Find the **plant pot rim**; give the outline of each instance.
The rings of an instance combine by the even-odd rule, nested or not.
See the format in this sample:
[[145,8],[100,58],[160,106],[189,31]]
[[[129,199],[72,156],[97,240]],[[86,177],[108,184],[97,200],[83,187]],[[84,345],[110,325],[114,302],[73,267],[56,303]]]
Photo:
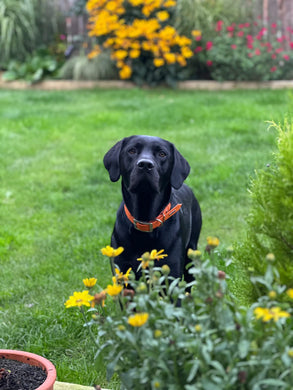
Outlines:
[[4,358],[12,360],[16,360],[25,363],[43,368],[47,372],[47,377],[44,383],[39,386],[36,390],[53,390],[53,386],[56,380],[56,369],[54,365],[50,361],[43,357],[39,355],[32,353],[24,351],[4,349],[0,349],[0,362],[2,358]]

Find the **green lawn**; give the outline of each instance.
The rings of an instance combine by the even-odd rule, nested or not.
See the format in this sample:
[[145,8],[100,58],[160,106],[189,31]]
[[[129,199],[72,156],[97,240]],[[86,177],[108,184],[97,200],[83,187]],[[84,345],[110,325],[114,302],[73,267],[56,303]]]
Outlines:
[[[191,174],[186,181],[193,189],[202,207],[203,225],[200,246],[204,248],[206,235],[218,235],[224,247],[240,241],[245,233],[245,218],[249,212],[248,183],[255,169],[263,168],[271,159],[270,153],[275,147],[275,132],[267,130],[267,120],[279,121],[292,110],[290,93],[286,91],[268,91],[189,92],[163,89],[137,90],[102,90],[59,92],[21,91],[0,91],[0,276],[0,348],[22,349],[44,355],[57,366],[58,380],[86,384],[99,383],[106,387],[104,367],[98,366],[98,380],[93,365],[93,351],[89,340],[85,340],[85,330],[75,310],[65,310],[64,302],[74,290],[82,289],[81,278],[96,276],[104,286],[111,278],[109,264],[98,250],[109,243],[117,207],[121,199],[120,183],[111,183],[102,162],[105,152],[120,138],[134,134],[156,135],[172,141],[191,164]],[[244,277],[240,265],[236,265],[232,282],[240,297],[245,297],[245,284],[239,284]]]

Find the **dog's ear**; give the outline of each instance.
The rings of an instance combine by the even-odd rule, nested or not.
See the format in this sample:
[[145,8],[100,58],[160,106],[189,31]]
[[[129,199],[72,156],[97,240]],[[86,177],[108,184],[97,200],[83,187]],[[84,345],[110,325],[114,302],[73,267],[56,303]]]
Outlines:
[[105,155],[103,160],[105,168],[108,170],[111,181],[114,182],[118,181],[120,177],[120,154],[123,143],[123,140],[121,140],[112,147]]
[[187,177],[190,171],[190,167],[188,162],[186,160],[173,145],[173,150],[174,158],[173,169],[172,169],[170,181],[173,188],[178,189],[181,187],[184,181]]

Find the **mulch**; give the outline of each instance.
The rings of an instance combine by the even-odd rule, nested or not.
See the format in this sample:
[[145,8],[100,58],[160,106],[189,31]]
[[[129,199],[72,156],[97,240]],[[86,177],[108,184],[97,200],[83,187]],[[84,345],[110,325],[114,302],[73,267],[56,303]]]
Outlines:
[[47,374],[41,367],[38,367],[17,361],[4,358],[0,360],[0,390],[35,390],[46,380]]

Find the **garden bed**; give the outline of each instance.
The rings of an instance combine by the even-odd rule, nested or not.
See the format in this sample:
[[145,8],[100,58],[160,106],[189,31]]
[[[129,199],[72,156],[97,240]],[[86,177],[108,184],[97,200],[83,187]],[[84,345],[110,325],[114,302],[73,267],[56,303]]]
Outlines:
[[[35,84],[30,84],[24,81],[13,81],[9,82],[3,81],[0,74],[0,89],[7,89],[24,90],[28,89],[47,90],[65,90],[88,89],[92,89],[97,88],[106,89],[110,88],[125,89],[138,88],[134,83],[129,81],[115,80],[86,81],[66,80],[48,80]],[[179,82],[178,81],[177,88],[181,90],[222,90],[245,89],[257,90],[260,89],[272,89],[272,90],[288,88],[293,88],[293,80],[278,80],[262,82],[258,82],[250,81],[252,82],[227,81],[221,82],[209,80],[188,80]],[[145,88],[150,88],[146,86]]]

